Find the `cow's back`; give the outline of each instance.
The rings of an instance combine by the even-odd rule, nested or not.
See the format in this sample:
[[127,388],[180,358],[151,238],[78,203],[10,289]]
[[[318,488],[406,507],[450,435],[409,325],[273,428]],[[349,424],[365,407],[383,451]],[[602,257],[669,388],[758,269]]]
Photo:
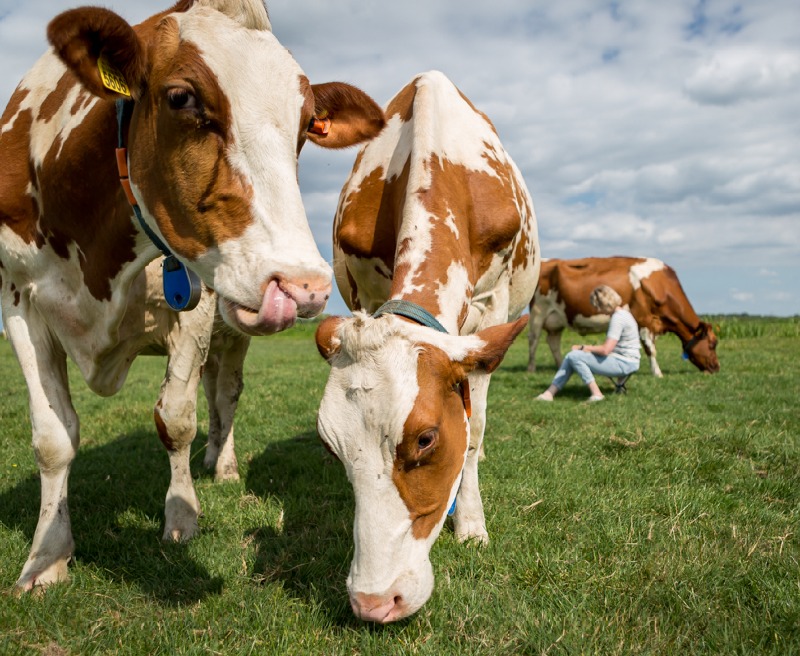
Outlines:
[[340,289],[350,308],[372,311],[389,297],[403,297],[432,309],[456,330],[473,331],[502,281],[509,317],[518,316],[526,306],[537,280],[539,260],[535,215],[530,197],[517,167],[505,151],[489,119],[477,110],[443,74],[431,71],[416,78],[391,100],[386,110],[388,122],[382,134],[362,149],[341,195],[334,228],[334,268]]

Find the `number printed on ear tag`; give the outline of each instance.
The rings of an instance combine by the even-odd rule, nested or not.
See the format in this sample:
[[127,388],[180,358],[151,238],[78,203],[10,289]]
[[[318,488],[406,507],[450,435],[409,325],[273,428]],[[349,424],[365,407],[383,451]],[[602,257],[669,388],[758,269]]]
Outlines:
[[168,306],[177,311],[187,311],[196,307],[200,299],[202,288],[201,282],[197,274],[186,268],[173,254],[164,259],[162,267],[163,289]]
[[121,72],[110,64],[104,57],[99,57],[97,61],[98,69],[104,86],[112,91],[118,93],[127,97],[131,97],[130,90]]

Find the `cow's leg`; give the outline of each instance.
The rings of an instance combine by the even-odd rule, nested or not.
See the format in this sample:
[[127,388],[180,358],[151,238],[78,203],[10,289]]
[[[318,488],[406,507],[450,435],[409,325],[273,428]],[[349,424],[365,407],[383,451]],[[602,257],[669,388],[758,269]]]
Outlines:
[[221,355],[212,345],[203,369],[202,376],[203,388],[207,403],[209,419],[208,437],[203,464],[207,469],[215,469],[218,460],[221,442],[220,433],[220,425],[221,421],[216,402],[217,388],[217,381],[219,374]]
[[194,488],[190,470],[190,448],[196,433],[197,420],[196,416],[197,394],[203,364],[207,356],[211,327],[210,322],[205,329],[190,330],[188,326],[179,329],[175,326],[171,335],[167,368],[160,395],[154,410],[154,417],[159,437],[167,450],[171,469],[171,478],[166,497],[164,540],[185,541],[194,536],[198,531],[199,502]]
[[227,337],[225,347],[209,355],[203,375],[203,382],[209,410],[209,427],[208,444],[204,461],[205,466],[215,470],[216,481],[239,480],[238,464],[235,452],[234,437],[234,418],[239,398],[243,388],[243,370],[245,357],[250,343],[250,338],[243,336]]
[[469,445],[461,482],[457,496],[455,512],[453,516],[455,535],[460,542],[472,539],[486,545],[489,540],[479,487],[478,470],[479,457],[481,453],[486,421],[487,393],[491,376],[484,372],[473,371],[469,376],[470,393],[472,409],[472,416],[469,422]]
[[651,373],[656,377],[661,378],[663,375],[657,362],[656,357],[657,353],[655,345],[655,335],[647,328],[640,328],[640,339],[646,354],[649,358],[650,362]]
[[28,387],[33,446],[41,482],[41,496],[40,513],[29,556],[16,583],[17,588],[22,591],[68,580],[67,566],[74,548],[67,497],[68,475],[79,444],[79,422],[70,398],[65,353],[44,325],[12,306],[4,308],[5,327],[21,366]]
[[547,338],[547,342],[556,364],[556,368],[560,367],[563,361],[563,357],[561,351],[561,343],[562,331],[558,330],[552,332],[548,331]]
[[543,328],[543,315],[531,308],[529,319],[528,328],[529,360],[527,368],[528,373],[532,373],[536,371],[535,355]]

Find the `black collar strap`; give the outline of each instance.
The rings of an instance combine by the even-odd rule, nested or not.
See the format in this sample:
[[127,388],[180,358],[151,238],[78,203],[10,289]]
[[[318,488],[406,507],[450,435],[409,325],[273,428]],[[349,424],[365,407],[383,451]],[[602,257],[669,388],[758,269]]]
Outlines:
[[703,336],[701,329],[703,324],[701,323],[693,333],[692,337],[684,344],[683,352],[688,356],[692,349]]
[[131,206],[140,225],[145,233],[164,255],[168,257],[172,255],[171,251],[147,224],[143,218],[141,210],[132,192],[127,164],[127,150],[124,137],[124,126],[130,119],[134,106],[134,101],[119,99],[116,102],[117,123],[118,129],[117,163],[120,180],[128,201]]
[[202,291],[202,284],[197,274],[190,270],[173,255],[169,248],[147,224],[144,220],[141,210],[133,193],[129,177],[124,128],[129,123],[135,103],[131,100],[118,99],[116,103],[118,134],[118,145],[116,149],[116,159],[120,182],[128,201],[132,208],[141,228],[153,243],[166,256],[162,268],[162,282],[165,299],[169,306],[176,311],[189,311],[198,305]]
[[374,319],[386,314],[395,314],[412,320],[421,325],[432,328],[443,333],[449,332],[437,321],[433,315],[419,305],[405,300],[391,299],[384,303],[373,315]]

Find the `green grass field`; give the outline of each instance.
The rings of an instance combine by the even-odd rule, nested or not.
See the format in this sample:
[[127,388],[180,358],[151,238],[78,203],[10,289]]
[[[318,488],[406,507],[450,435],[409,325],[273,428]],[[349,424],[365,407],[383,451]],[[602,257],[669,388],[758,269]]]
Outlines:
[[[187,545],[164,544],[160,538],[169,467],[151,420],[165,359],[139,358],[122,393],[108,400],[92,395],[72,369],[75,404],[82,421],[82,444],[70,477],[70,503],[76,547],[71,583],[52,587],[43,595],[0,595],[0,654],[460,654],[800,654],[800,376],[797,371],[798,321],[719,317],[721,374],[704,376],[680,358],[679,341],[669,336],[658,341],[663,380],[652,379],[645,364],[628,385],[630,392],[599,404],[583,405],[586,392],[576,377],[553,404],[533,402],[555,373],[547,347],[539,348],[537,374],[526,374],[527,342],[521,335],[492,381],[482,486],[491,544],[483,549],[457,544],[448,525],[431,551],[437,583],[431,600],[411,619],[385,627],[361,624],[352,617],[344,586],[352,551],[352,494],[341,465],[328,456],[315,435],[315,414],[328,371],[313,344],[313,325],[306,324],[281,335],[254,341],[246,366],[246,384],[235,426],[242,482],[216,485],[202,466],[204,429],[194,443],[193,473],[204,512],[201,536]],[[32,452],[25,385],[7,341],[0,343],[0,587],[10,591],[27,556],[38,513],[39,482]]]

